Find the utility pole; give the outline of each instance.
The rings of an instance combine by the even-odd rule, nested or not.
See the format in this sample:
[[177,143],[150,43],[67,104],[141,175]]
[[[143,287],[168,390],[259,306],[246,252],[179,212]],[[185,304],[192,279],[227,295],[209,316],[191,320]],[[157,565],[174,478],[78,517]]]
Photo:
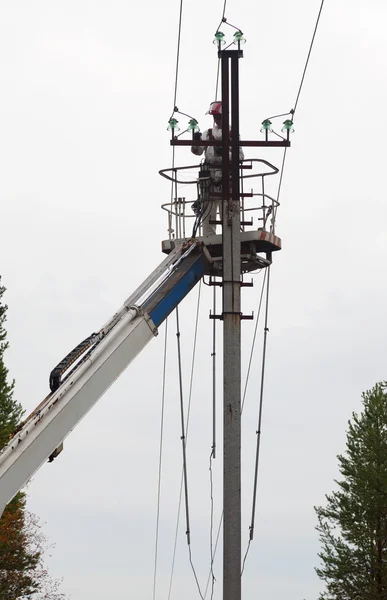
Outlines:
[[[223,444],[224,460],[223,487],[223,600],[241,600],[241,320],[254,317],[243,315],[241,311],[241,287],[249,284],[242,282],[241,242],[244,238],[240,228],[253,223],[241,221],[240,214],[240,198],[253,195],[240,192],[240,168],[252,169],[251,165],[239,165],[239,147],[290,147],[288,126],[287,137],[280,140],[269,139],[269,127],[265,127],[265,139],[241,141],[239,133],[239,60],[243,55],[238,41],[238,50],[219,50],[218,55],[221,62],[222,90],[222,141],[195,139],[193,132],[191,140],[176,137],[174,131],[177,121],[171,118],[170,125],[172,132],[171,146],[222,146],[222,281],[213,285],[222,285],[222,314],[210,317],[223,320],[223,412],[224,434]],[[254,242],[254,252],[266,252],[266,262],[263,266],[271,264],[271,252],[280,249],[280,240],[271,232],[265,231],[265,218],[260,218],[264,225],[256,230],[257,237]],[[209,251],[213,243],[215,247],[219,242],[215,241],[210,243],[202,238]],[[275,167],[266,161],[256,161],[272,167],[275,173],[279,171]],[[262,187],[263,205],[264,210],[266,196]],[[271,211],[276,207],[272,198]],[[270,125],[270,121],[266,120],[262,125]],[[263,183],[263,176],[271,173],[260,174]],[[231,136],[228,134],[231,125]],[[214,275],[219,277],[217,270]]]
[[[223,600],[241,600],[241,304],[240,295],[241,287],[240,192],[239,137],[239,58],[243,55],[240,50],[220,51],[222,83],[222,121],[223,175],[222,179],[223,195],[222,199],[223,263],[223,299],[222,316],[223,322],[224,416],[224,448],[223,506],[224,514],[223,537]],[[231,113],[231,145],[229,133]],[[230,144],[232,152],[230,160]]]

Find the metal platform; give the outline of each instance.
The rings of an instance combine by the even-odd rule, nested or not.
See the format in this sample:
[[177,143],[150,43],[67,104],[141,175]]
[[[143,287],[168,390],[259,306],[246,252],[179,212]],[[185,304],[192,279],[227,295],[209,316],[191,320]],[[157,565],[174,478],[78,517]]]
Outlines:
[[[271,256],[272,252],[281,250],[281,239],[277,236],[261,228],[260,229],[241,232],[241,257],[242,261],[241,270],[243,273],[266,267],[270,265],[272,261]],[[220,272],[222,259],[222,234],[213,234],[207,236],[197,237],[196,241],[204,244],[208,250],[212,260],[212,266],[207,274],[215,275]],[[164,240],[162,243],[162,252],[168,254],[173,250],[177,243],[184,240]]]

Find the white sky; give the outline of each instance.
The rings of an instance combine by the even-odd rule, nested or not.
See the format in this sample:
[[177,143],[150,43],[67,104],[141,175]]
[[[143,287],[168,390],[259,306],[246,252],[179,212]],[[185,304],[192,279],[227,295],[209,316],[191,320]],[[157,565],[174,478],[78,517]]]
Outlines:
[[[0,271],[8,291],[9,368],[16,381],[16,395],[28,412],[47,394],[49,370],[77,343],[100,326],[163,258],[159,249],[168,225],[159,205],[169,200],[169,185],[158,176],[158,170],[170,166],[171,152],[166,127],[172,108],[179,3],[69,0],[3,0],[0,11],[1,210]],[[385,184],[384,114],[387,98],[385,71],[387,5],[382,1],[327,0],[296,118],[293,146],[288,155],[277,230],[284,243],[273,267],[268,357],[256,533],[243,578],[244,599],[313,600],[322,588],[312,568],[319,563],[313,506],[322,502],[337,475],[336,454],[344,450],[346,425],[352,411],[360,408],[360,392],[384,378],[387,350],[385,316],[387,292],[384,274],[387,255]],[[54,464],[42,467],[29,488],[29,507],[46,522],[45,531],[57,545],[50,563],[51,574],[64,578],[63,588],[74,600],[147,599],[152,598],[163,336],[164,328],[67,440],[64,452]],[[241,66],[241,129],[244,138],[257,138],[263,118],[292,108],[321,0],[302,0],[261,3],[228,1],[226,17],[244,31],[247,41]],[[211,442],[211,295],[205,287],[201,305],[200,334],[188,452],[193,557],[202,586],[209,568],[209,494],[208,459]],[[212,123],[204,114],[215,92],[216,50],[211,41],[222,13],[223,0],[185,0],[177,104],[181,110],[197,117],[203,130]],[[171,319],[157,599],[167,598],[180,478],[181,461],[174,324]],[[257,351],[243,421],[243,536],[248,537],[259,379],[259,355]],[[190,569],[183,524],[180,530],[172,598],[199,598]],[[181,306],[186,389],[190,368],[197,289]],[[255,310],[262,276],[255,276],[256,288],[243,290],[243,311]],[[216,524],[221,511],[221,462],[214,464]],[[244,357],[245,370],[254,324],[244,322]],[[281,153],[249,150],[248,154],[280,163]],[[221,598],[221,552],[215,565],[217,580],[214,598]],[[188,148],[177,151],[177,164],[194,164]]]

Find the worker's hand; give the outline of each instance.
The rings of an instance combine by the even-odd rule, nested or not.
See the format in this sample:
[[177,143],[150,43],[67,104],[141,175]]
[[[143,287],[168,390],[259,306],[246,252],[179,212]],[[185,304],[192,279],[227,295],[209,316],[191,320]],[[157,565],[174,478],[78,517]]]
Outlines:
[[202,135],[201,132],[194,132],[193,137],[194,140],[201,140]]

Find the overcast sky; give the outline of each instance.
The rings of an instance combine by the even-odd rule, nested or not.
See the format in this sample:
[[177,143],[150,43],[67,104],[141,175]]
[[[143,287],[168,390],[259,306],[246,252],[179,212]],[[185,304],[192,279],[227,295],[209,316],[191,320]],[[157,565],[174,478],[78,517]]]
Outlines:
[[[169,199],[169,184],[157,174],[172,163],[167,122],[172,111],[179,3],[87,0],[3,0],[0,10],[1,215],[0,272],[7,287],[9,350],[5,359],[16,382],[16,397],[29,412],[47,395],[49,370],[79,341],[99,328],[161,261],[160,241],[167,236],[166,214],[159,207]],[[315,600],[322,587],[314,572],[318,549],[313,506],[322,502],[337,476],[337,453],[344,451],[347,420],[360,406],[361,392],[386,377],[387,338],[385,269],[387,254],[385,183],[385,113],[387,90],[385,73],[387,4],[379,0],[327,0],[296,116],[295,131],[286,166],[277,231],[284,243],[272,269],[268,357],[256,529],[243,580],[244,599]],[[49,564],[52,575],[64,578],[63,589],[74,600],[105,600],[109,598],[148,600],[152,597],[161,390],[164,328],[66,441],[64,453],[51,465],[44,465],[29,487],[29,506],[46,524],[44,529],[56,547]],[[247,41],[241,66],[241,130],[244,138],[256,139],[263,118],[292,109],[321,0],[242,2],[228,0],[227,19],[244,31]],[[192,551],[201,586],[205,587],[209,565],[210,500],[208,462],[211,444],[211,291],[203,287],[188,453]],[[197,118],[203,130],[212,123],[204,114],[214,97],[217,52],[211,41],[222,14],[223,0],[184,0],[177,106]],[[170,319],[157,599],[167,599],[180,483],[181,458],[176,367],[175,318]],[[257,349],[243,417],[243,544],[248,541],[260,367]],[[171,599],[195,600],[199,597],[189,565],[183,522],[180,528]],[[181,321],[185,385],[188,389],[197,289],[181,305]],[[255,287],[243,290],[243,312],[256,310],[262,275],[255,275]],[[214,464],[216,528],[221,512],[221,457]],[[254,324],[243,322],[245,374]],[[249,150],[246,154],[280,164],[282,152]],[[215,563],[216,584],[214,598],[221,599],[221,551]],[[176,164],[195,164],[188,148],[176,151]],[[218,344],[220,387],[222,347]]]

